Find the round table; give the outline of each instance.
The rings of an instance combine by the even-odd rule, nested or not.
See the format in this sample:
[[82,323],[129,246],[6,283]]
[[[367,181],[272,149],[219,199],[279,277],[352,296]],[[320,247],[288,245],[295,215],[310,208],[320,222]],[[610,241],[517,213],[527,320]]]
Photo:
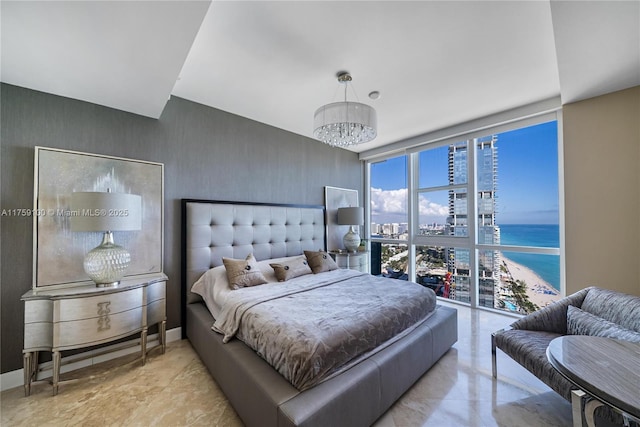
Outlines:
[[[581,402],[583,394],[574,393],[572,398],[574,425],[582,426],[582,414],[584,413],[589,426],[593,425],[593,412],[598,406],[607,405],[621,413],[628,420],[640,422],[640,344],[601,337],[577,335],[568,335],[552,340],[547,349],[547,357],[553,367],[580,390],[595,399],[587,402],[583,412]],[[580,416],[580,421],[576,420],[576,416]]]

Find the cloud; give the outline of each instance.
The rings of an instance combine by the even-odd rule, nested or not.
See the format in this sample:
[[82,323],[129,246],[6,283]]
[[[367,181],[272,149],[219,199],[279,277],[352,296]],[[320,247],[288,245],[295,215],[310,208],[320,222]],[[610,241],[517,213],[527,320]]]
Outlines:
[[371,188],[371,209],[372,215],[393,214],[397,214],[401,213],[406,215],[407,211],[407,189],[388,190],[384,190],[376,188]]
[[419,212],[421,217],[425,216],[432,217],[444,217],[448,216],[449,212],[449,207],[429,200],[423,195],[419,195]]
[[[407,189],[385,190],[377,188],[371,188],[371,205],[372,221],[377,223],[396,222],[407,222]],[[426,219],[430,222],[434,221],[443,222],[449,211],[448,206],[437,203],[430,200],[424,195],[419,195],[419,210],[421,221]]]

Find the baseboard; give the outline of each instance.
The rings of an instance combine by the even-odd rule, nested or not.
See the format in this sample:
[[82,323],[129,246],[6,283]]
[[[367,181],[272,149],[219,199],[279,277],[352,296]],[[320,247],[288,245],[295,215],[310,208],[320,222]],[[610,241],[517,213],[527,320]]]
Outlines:
[[[122,356],[140,351],[138,346],[132,345],[120,350],[115,350],[123,344],[118,345],[105,347],[100,349],[78,354],[67,358],[63,358],[63,364],[61,367],[61,373],[67,372],[111,360]],[[22,387],[24,384],[24,369],[12,371],[0,375],[0,391],[8,390],[17,387]],[[171,342],[181,340],[181,327],[166,330],[166,338],[168,343]],[[43,364],[44,370],[40,373],[39,378],[46,378],[52,376],[50,365],[50,362]],[[157,334],[153,334],[148,337],[148,347],[150,350],[153,346],[158,345]],[[130,341],[132,343],[140,339],[135,339]],[[82,360],[75,361],[73,360],[82,358]],[[110,351],[112,347],[114,350]]]

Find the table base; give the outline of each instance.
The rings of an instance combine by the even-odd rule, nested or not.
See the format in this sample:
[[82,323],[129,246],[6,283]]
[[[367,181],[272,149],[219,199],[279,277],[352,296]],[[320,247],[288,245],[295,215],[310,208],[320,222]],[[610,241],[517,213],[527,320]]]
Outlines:
[[[573,427],[584,427],[584,423],[586,422],[587,427],[596,427],[595,422],[595,410],[600,407],[607,406],[595,398],[594,398],[581,390],[572,390],[571,395]],[[640,420],[622,412],[624,427],[640,427]]]

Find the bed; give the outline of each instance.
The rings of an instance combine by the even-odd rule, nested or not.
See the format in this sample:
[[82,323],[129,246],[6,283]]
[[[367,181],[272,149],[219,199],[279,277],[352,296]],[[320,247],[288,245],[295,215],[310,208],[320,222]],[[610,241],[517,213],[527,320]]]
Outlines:
[[[437,305],[427,316],[398,335],[350,362],[345,369],[329,370],[326,377],[317,382],[301,382],[294,385],[252,349],[239,339],[211,330],[214,323],[219,323],[201,296],[191,292],[192,285],[204,276],[220,269],[224,259],[242,260],[252,254],[260,265],[275,259],[286,259],[326,248],[325,212],[322,206],[281,205],[182,199],[182,333],[189,341],[244,423],[249,426],[369,426],[378,418],[457,341],[457,313],[455,309]],[[370,281],[372,289],[381,287],[373,280],[388,280],[353,272],[330,272],[310,275],[324,278],[347,274],[354,281]],[[304,275],[283,283],[292,287],[296,280],[309,281]],[[264,292],[270,283],[253,288],[248,292]],[[322,287],[332,288],[338,284],[331,283]],[[276,285],[279,293],[287,288]],[[280,311],[271,307],[270,311]]]

